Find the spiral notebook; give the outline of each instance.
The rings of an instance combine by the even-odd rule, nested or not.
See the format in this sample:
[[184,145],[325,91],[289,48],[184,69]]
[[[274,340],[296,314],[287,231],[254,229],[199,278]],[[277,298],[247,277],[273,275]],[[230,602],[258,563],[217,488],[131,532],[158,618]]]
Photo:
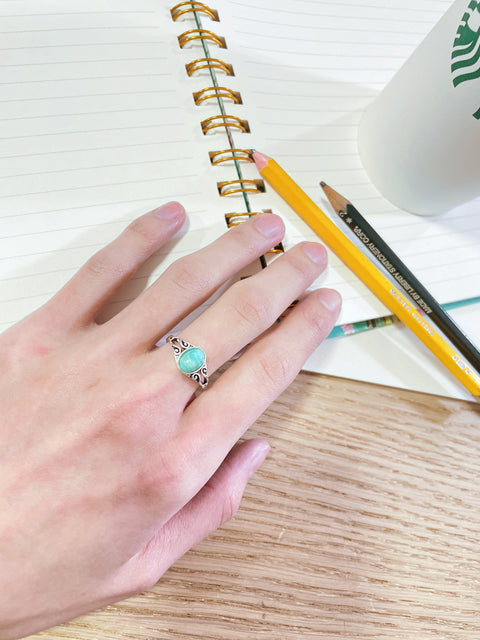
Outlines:
[[[0,0],[4,50],[0,66],[1,139],[0,242],[0,329],[4,329],[47,300],[93,252],[118,234],[131,219],[169,199],[179,199],[188,211],[188,223],[181,233],[143,268],[112,304],[111,313],[122,307],[176,258],[208,243],[231,226],[265,210],[281,213],[287,225],[286,238],[273,252],[280,253],[300,240],[317,238],[258,177],[249,151],[253,146],[275,157],[312,197],[328,209],[317,183],[323,179],[349,196],[441,302],[480,295],[480,201],[435,219],[418,218],[397,210],[380,197],[363,172],[356,148],[356,128],[361,113],[450,5],[450,0],[405,0],[400,8],[396,2],[373,0],[365,4],[332,0],[266,0],[259,5],[251,0],[214,0],[210,6],[194,1],[175,6],[163,0],[40,0]],[[329,268],[316,284],[337,287],[345,300],[339,324],[380,316],[388,310],[332,255]],[[330,345],[307,365],[314,370],[329,371],[323,364],[338,347]],[[335,367],[335,374],[372,379],[373,363],[363,373],[352,372],[348,363]],[[272,253],[251,269],[260,268],[275,257]],[[412,386],[408,374],[396,385]],[[442,387],[439,391],[456,396],[455,391]]]

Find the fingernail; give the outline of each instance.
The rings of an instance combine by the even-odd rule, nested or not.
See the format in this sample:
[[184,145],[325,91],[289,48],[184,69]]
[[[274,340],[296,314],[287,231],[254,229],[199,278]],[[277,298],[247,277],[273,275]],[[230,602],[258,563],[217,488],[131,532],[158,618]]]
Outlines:
[[322,303],[329,311],[333,312],[337,312],[340,308],[342,303],[342,299],[340,295],[336,290],[326,288],[319,290],[318,295]]
[[284,225],[282,220],[278,216],[271,214],[263,214],[259,216],[255,216],[254,222],[256,229],[266,237],[269,238],[277,237],[284,232]]
[[270,445],[265,441],[260,441],[256,447],[250,459],[249,464],[249,477],[251,477],[259,468],[264,461],[270,450]]
[[305,243],[303,246],[303,250],[312,261],[317,264],[325,264],[327,261],[327,254],[326,250],[324,246],[318,243]]
[[185,211],[183,206],[179,203],[175,201],[171,201],[153,210],[152,214],[153,213],[160,218],[167,221],[171,221],[179,219],[185,215]]

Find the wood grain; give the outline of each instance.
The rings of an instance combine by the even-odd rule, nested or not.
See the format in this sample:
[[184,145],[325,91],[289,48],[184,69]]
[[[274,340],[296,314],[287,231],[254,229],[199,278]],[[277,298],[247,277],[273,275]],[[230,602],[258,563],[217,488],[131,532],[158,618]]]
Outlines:
[[104,640],[113,638],[179,640],[296,640],[301,638],[374,640],[393,639],[480,639],[480,406],[473,404],[302,372],[292,385],[248,433],[267,437],[272,446],[268,459],[250,483],[237,516],[174,565],[152,591],[37,635],[37,639]]

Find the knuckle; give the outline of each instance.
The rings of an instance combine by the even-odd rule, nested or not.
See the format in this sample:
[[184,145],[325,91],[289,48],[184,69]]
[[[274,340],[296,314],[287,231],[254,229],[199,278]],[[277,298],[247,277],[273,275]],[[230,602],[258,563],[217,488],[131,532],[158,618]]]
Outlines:
[[210,270],[195,262],[189,257],[179,259],[169,267],[170,275],[174,286],[194,295],[205,295],[215,288],[214,276]]
[[232,239],[234,236],[238,244],[234,247],[234,250],[242,252],[241,253],[249,263],[259,257],[261,249],[257,240],[257,232],[254,231],[254,227],[250,224],[246,224],[242,223],[232,229]]
[[300,277],[301,281],[310,281],[312,278],[312,273],[313,273],[311,260],[310,262],[303,253],[304,252],[299,250],[291,251],[287,254],[290,268],[292,269],[294,273]]
[[250,286],[246,289],[243,285],[245,283],[238,283],[232,287],[233,300],[232,305],[234,312],[241,322],[249,326],[257,327],[260,325],[268,324],[271,314],[271,307],[270,300],[265,297],[260,291]]
[[126,236],[130,236],[134,238],[137,249],[147,254],[151,253],[157,248],[158,242],[158,234],[153,233],[152,226],[148,222],[149,220],[147,216],[142,216],[132,221],[128,226],[125,231]]
[[118,264],[112,260],[111,253],[108,246],[95,254],[85,263],[85,271],[89,273],[95,277],[99,277],[117,272],[123,272],[123,268],[119,260]]
[[314,338],[317,343],[323,340],[330,331],[334,323],[332,314],[328,313],[323,305],[315,304],[315,294],[313,294],[311,298],[311,304],[305,304],[303,308],[303,319],[306,330]]
[[166,456],[160,459],[152,457],[137,470],[136,477],[136,485],[138,494],[142,496],[148,504],[153,501],[156,505],[159,499],[174,503],[178,501],[182,491],[185,480],[182,474],[182,467],[178,460],[169,460]]
[[220,518],[220,526],[232,519],[235,515],[239,509],[243,493],[236,487],[229,487],[223,500]]
[[215,510],[216,514],[213,520],[212,530],[216,529],[233,518],[239,509],[243,494],[243,488],[234,483],[228,484],[222,488],[220,493],[219,488],[213,477],[205,485],[201,491],[208,494],[207,501],[211,502],[215,504]]
[[185,485],[185,481],[188,476],[188,471],[183,456],[176,452],[175,456],[163,457],[158,473],[165,488],[174,495],[183,495],[183,489]]
[[156,503],[159,497],[162,480],[162,475],[152,459],[148,458],[138,462],[132,473],[133,483],[138,501],[146,508],[152,502]]
[[158,247],[159,243],[158,235],[149,223],[147,216],[143,216],[132,221],[118,237],[92,256],[85,265],[86,270],[95,276],[99,276],[107,274],[116,274],[120,276],[131,273],[135,268],[139,260],[147,259]]
[[144,486],[149,492],[157,496],[161,496],[163,500],[174,505],[182,504],[189,499],[195,479],[195,473],[192,467],[188,453],[183,450],[178,446],[173,445],[160,456],[156,456],[149,468],[146,471],[143,478]]
[[291,368],[288,356],[283,353],[273,353],[270,351],[260,355],[257,360],[257,364],[260,373],[259,376],[263,385],[267,384],[269,386],[275,389],[283,388],[289,384],[291,377]]

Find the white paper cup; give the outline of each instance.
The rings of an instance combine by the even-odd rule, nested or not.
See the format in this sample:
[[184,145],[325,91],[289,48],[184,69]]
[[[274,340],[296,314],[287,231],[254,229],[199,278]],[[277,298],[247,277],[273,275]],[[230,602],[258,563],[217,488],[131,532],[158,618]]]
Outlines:
[[371,180],[383,195],[395,205],[410,212],[425,215],[441,213],[480,196],[480,0],[457,0],[385,88],[367,109],[361,120],[359,130],[359,149],[363,164]]

